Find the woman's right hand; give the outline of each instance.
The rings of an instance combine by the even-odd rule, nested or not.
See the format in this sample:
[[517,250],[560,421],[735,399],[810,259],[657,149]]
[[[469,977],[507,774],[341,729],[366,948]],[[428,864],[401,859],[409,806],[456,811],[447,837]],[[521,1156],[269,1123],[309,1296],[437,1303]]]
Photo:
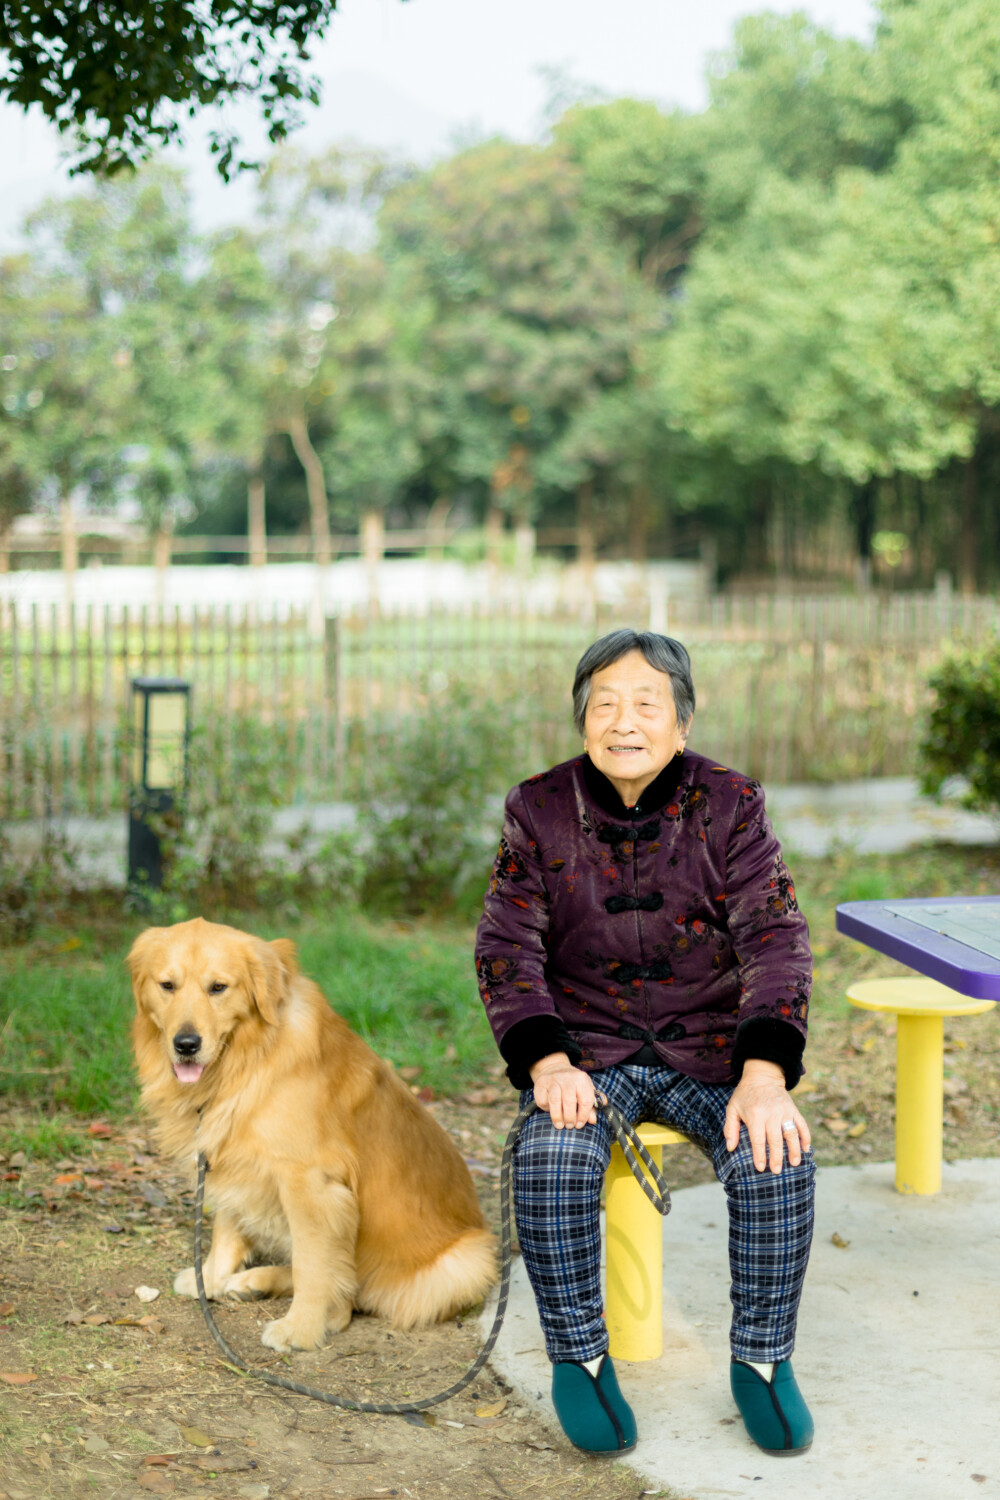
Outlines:
[[555,1129],[567,1127],[581,1129],[588,1124],[596,1124],[597,1118],[594,1086],[588,1074],[572,1065],[566,1053],[555,1053],[540,1059],[529,1068],[536,1103],[540,1109],[549,1111]]

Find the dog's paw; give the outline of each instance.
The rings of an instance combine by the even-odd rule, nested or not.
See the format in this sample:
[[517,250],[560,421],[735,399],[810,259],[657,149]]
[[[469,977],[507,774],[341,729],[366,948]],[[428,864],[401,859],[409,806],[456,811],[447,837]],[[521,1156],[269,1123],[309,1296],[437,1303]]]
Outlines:
[[261,1267],[235,1273],[227,1278],[222,1287],[221,1294],[224,1298],[241,1301],[255,1300],[284,1294],[284,1289],[276,1284],[272,1272],[280,1268]]
[[261,1338],[263,1345],[281,1353],[287,1353],[293,1350],[310,1350],[322,1347],[325,1340],[325,1326],[311,1318],[296,1317],[293,1310],[283,1318],[270,1322],[264,1329]]
[[194,1267],[190,1267],[178,1273],[173,1282],[173,1290],[176,1295],[197,1298],[198,1295]]

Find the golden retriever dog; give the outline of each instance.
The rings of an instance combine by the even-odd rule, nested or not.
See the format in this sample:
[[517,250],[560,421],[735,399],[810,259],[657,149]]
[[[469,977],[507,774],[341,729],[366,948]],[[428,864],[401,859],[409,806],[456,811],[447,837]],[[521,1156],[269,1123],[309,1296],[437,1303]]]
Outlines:
[[[201,918],[141,933],[128,956],[136,1007],[133,1035],[142,1095],[162,1149],[189,1164],[203,1151],[209,1163],[207,1188],[215,1214],[211,1247],[203,1268],[206,1293],[212,1299],[293,1295],[288,1314],[266,1325],[262,1343],[278,1351],[318,1348],[329,1332],[346,1329],[354,1308],[384,1316],[404,1330],[435,1322],[482,1298],[495,1276],[494,1239],[485,1226],[468,1170],[450,1138],[393,1072],[334,1012],[317,986],[300,973],[291,941],[268,941]],[[176,1276],[175,1293],[197,1296],[193,1267]]]

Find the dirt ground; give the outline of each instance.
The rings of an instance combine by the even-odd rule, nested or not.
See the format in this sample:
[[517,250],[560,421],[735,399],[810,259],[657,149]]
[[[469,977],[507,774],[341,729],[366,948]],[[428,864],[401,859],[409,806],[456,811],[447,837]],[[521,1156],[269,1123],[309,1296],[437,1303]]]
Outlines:
[[[264,1500],[268,1497],[412,1497],[417,1500],[487,1500],[491,1497],[591,1496],[614,1500],[664,1493],[621,1464],[584,1456],[551,1435],[529,1408],[486,1368],[470,1388],[427,1416],[404,1418],[342,1412],[259,1384],[227,1367],[206,1331],[197,1303],[172,1295],[173,1274],[191,1261],[192,1192],[179,1174],[152,1154],[143,1128],[104,1128],[110,1133],[90,1135],[86,1152],[51,1162],[0,1161],[6,1204],[0,1224],[0,1500],[61,1500],[159,1495],[202,1500]],[[429,1395],[455,1382],[472,1361],[480,1343],[478,1320],[458,1320],[419,1334],[401,1334],[377,1319],[356,1315],[349,1329],[316,1354],[276,1357],[258,1342],[262,1325],[276,1314],[274,1304],[220,1306],[216,1319],[229,1342],[257,1364],[365,1402]],[[508,1095],[498,1105],[430,1105],[463,1144],[491,1222],[498,1224],[498,1150],[511,1120]],[[136,1296],[139,1287],[160,1290],[151,1302]],[[0,1118],[0,1139],[17,1122]]]
[[[0,1500],[63,1500],[160,1495],[203,1500],[264,1500],[268,1497],[411,1497],[415,1500],[599,1496],[604,1500],[668,1494],[620,1463],[580,1455],[552,1432],[486,1368],[471,1388],[427,1417],[405,1418],[346,1413],[260,1385],[227,1367],[206,1332],[197,1303],[172,1296],[172,1275],[191,1260],[192,1192],[177,1170],[154,1156],[143,1128],[71,1120],[87,1139],[86,1151],[54,1161],[0,1159],[3,1217],[0,1223]],[[258,1334],[273,1305],[221,1306],[217,1319],[228,1340],[253,1361],[359,1400],[388,1400],[427,1395],[454,1382],[474,1358],[480,1336],[475,1318],[407,1336],[360,1315],[320,1353],[278,1358],[262,1348]],[[816,1017],[810,1047],[810,1072],[797,1094],[812,1127],[820,1164],[892,1159],[894,1038],[891,1021],[850,1012]],[[946,1024],[946,1157],[1000,1154],[1000,1080],[994,1014]],[[472,1171],[490,1223],[499,1223],[499,1160],[514,1110],[511,1091],[490,1085],[456,1101],[428,1101],[427,1106],[456,1138]],[[693,1147],[676,1147],[667,1154],[667,1171],[674,1188],[709,1179],[712,1169]],[[0,1141],[19,1123],[15,1111],[0,1119]],[[139,1287],[159,1289],[151,1302],[136,1296]]]

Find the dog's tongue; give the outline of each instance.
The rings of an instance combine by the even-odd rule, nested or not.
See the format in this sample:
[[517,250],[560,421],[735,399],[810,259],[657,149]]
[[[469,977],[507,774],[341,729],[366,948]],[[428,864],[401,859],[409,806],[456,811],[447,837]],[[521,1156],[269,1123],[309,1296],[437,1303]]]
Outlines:
[[204,1070],[204,1065],[200,1063],[175,1061],[173,1066],[176,1078],[183,1083],[193,1083],[199,1080]]

